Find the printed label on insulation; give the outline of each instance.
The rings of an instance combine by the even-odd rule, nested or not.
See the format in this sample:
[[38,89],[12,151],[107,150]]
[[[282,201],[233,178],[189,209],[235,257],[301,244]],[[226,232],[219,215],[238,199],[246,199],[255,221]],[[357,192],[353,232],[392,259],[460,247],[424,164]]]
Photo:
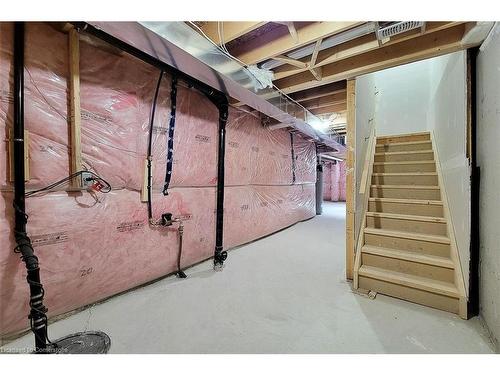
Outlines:
[[140,229],[145,226],[145,222],[141,220],[136,220],[138,221],[124,222],[120,223],[116,228],[118,232],[126,232]]
[[229,140],[228,144],[230,147],[235,148],[239,148],[239,144],[238,142],[230,141]]
[[69,238],[67,232],[55,232],[57,233],[52,233],[39,235],[35,235],[31,237],[32,242],[33,246],[42,246],[60,243],[65,242],[67,242]]
[[202,135],[199,135],[199,134],[195,136],[195,139],[199,142],[206,143],[210,142],[210,137]]

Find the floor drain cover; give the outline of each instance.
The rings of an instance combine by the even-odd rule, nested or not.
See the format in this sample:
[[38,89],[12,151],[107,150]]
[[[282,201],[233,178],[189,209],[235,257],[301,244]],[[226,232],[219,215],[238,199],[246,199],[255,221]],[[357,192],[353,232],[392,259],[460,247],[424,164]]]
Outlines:
[[57,346],[56,350],[57,354],[104,354],[108,352],[110,347],[111,342],[109,336],[103,332],[97,331],[89,331],[85,332],[75,333],[64,337],[53,342]]

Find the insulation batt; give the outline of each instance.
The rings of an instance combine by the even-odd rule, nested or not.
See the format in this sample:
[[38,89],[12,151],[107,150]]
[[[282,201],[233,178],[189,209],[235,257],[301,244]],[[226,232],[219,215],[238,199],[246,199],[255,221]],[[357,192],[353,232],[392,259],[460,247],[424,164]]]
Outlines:
[[[80,38],[80,62],[83,166],[106,179],[114,187],[111,193],[68,192],[66,186],[27,198],[28,231],[39,259],[49,317],[74,310],[174,272],[176,268],[178,241],[176,227],[152,227],[148,224],[146,204],[140,200],[147,149],[150,112],[159,71],[99,40],[82,34]],[[225,165],[224,249],[229,249],[257,239],[315,215],[316,150],[314,144],[295,134],[292,139],[286,129],[268,131],[254,115],[230,107],[227,129]],[[217,172],[218,110],[205,96],[180,81],[178,87],[172,177],[167,197],[161,194],[166,172],[166,148],[171,106],[170,99],[171,75],[165,74],[161,84],[153,130],[153,209],[155,218],[168,211],[185,221],[182,267],[186,267],[211,257],[214,251]],[[29,134],[30,177],[27,183],[27,190],[41,188],[69,175],[70,155],[68,123],[68,36],[45,23],[26,23],[25,61],[25,127]],[[14,252],[12,194],[13,187],[9,179],[8,130],[12,125],[13,99],[13,24],[0,22],[0,131],[6,141],[0,143],[0,211],[6,213],[0,217],[0,336],[7,336],[28,328],[29,294],[24,264]]]
[[345,165],[345,161],[334,163],[325,163],[323,167],[323,175],[324,190],[323,199],[330,201],[345,201],[346,188]]

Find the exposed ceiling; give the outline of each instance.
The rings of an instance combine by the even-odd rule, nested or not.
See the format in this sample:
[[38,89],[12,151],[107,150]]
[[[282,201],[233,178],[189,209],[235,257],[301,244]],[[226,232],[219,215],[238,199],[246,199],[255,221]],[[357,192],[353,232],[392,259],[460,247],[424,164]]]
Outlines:
[[485,38],[490,27],[484,23],[464,22],[383,22],[217,22],[197,22],[197,24],[207,36],[247,65],[255,65],[273,71],[275,85],[314,114],[329,122],[331,131],[345,132],[346,96],[346,80],[364,74],[456,51],[478,45]]

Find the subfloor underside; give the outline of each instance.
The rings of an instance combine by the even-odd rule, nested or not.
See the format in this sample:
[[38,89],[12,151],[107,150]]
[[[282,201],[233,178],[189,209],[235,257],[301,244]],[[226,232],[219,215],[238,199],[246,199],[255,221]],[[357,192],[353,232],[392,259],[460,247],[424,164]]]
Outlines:
[[[188,279],[178,279],[173,276],[114,298],[49,325],[49,336],[54,339],[78,331],[102,330],[111,337],[111,353],[493,353],[492,346],[478,318],[465,321],[455,315],[380,295],[373,300],[352,292],[350,283],[345,281],[345,204],[325,202],[323,215],[291,227],[273,235],[231,251],[224,272],[213,272],[211,260],[187,270]],[[5,345],[4,350],[21,350],[33,346],[33,338],[31,333]]]

